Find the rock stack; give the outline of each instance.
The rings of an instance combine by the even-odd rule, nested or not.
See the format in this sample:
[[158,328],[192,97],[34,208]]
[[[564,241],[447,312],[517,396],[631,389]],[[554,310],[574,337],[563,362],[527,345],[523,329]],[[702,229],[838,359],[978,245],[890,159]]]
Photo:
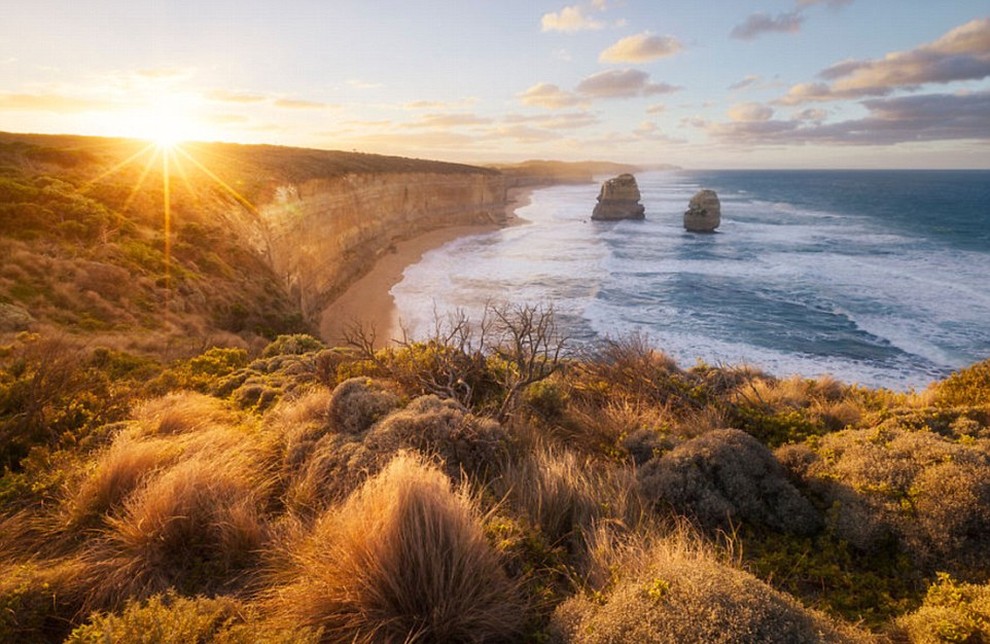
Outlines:
[[593,211],[592,220],[611,221],[627,219],[635,219],[640,220],[645,218],[645,207],[639,203],[641,197],[635,177],[630,174],[622,174],[616,177],[606,180],[602,185],[598,198],[598,202]]
[[698,192],[692,197],[684,214],[684,228],[691,232],[713,232],[720,224],[720,200],[713,190],[705,189]]

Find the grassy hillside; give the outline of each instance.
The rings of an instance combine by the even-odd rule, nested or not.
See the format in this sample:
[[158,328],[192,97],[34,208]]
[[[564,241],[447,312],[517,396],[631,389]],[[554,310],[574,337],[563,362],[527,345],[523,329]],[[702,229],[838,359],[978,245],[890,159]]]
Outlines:
[[223,144],[189,144],[167,153],[137,141],[61,136],[0,134],[0,251],[5,259],[0,270],[0,334],[26,330],[58,330],[120,348],[174,356],[217,344],[259,347],[279,334],[308,330],[278,276],[271,272],[258,241],[245,238],[239,221],[257,217],[257,207],[272,200],[277,186],[346,174],[422,172],[445,173],[486,172],[469,166],[385,156],[276,147]]
[[105,349],[67,353],[53,340],[25,333],[5,349],[0,380],[0,424],[6,469],[0,485],[0,637],[3,641],[126,641],[152,633],[151,641],[517,641],[616,642],[982,641],[990,635],[987,550],[990,545],[990,362],[979,363],[916,395],[869,390],[830,380],[778,379],[750,368],[700,365],[684,369],[636,338],[603,344],[593,353],[573,357],[554,333],[552,313],[506,305],[493,310],[483,330],[456,320],[429,341],[373,352],[359,333],[350,348],[328,348],[306,335],[282,336],[259,353],[219,348],[166,364]]

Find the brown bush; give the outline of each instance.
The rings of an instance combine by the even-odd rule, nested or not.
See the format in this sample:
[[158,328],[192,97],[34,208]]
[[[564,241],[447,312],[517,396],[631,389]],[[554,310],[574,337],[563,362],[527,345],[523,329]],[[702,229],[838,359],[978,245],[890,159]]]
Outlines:
[[770,451],[754,438],[739,430],[717,430],[686,442],[667,453],[646,463],[639,471],[642,492],[647,498],[698,521],[702,526],[727,528],[737,521],[758,522],[780,530],[802,534],[813,533],[821,527],[820,519],[812,506],[787,479],[785,471]]
[[512,641],[518,636],[521,612],[512,587],[502,571],[499,560],[484,538],[477,509],[465,494],[452,491],[449,479],[414,456],[400,455],[378,476],[370,480],[339,509],[319,519],[309,537],[297,545],[292,553],[293,566],[282,572],[288,583],[276,591],[271,604],[287,622],[322,629],[325,641],[375,642]]
[[90,568],[78,559],[69,559],[56,561],[35,561],[19,564],[0,564],[0,642],[28,642],[61,641],[72,628],[73,622],[82,611],[86,589],[90,582]]

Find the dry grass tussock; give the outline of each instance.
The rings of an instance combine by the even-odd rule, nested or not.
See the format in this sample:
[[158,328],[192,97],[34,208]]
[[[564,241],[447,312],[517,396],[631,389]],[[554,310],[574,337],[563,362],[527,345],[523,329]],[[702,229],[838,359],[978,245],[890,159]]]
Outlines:
[[107,519],[108,527],[99,539],[88,548],[87,556],[99,570],[100,582],[93,590],[91,603],[95,606],[114,606],[131,597],[146,597],[174,587],[187,592],[219,591],[233,584],[255,562],[267,536],[265,521],[261,513],[267,485],[263,476],[247,471],[237,461],[228,463],[192,458],[149,480],[125,502],[119,514]]
[[296,544],[290,554],[293,565],[275,574],[284,584],[274,592],[271,602],[274,610],[289,623],[323,629],[324,640],[362,642],[512,641],[520,635],[521,612],[513,585],[506,579],[498,557],[484,538],[477,506],[464,491],[454,491],[448,478],[418,457],[402,453],[377,476],[368,481],[338,509],[328,512],[317,521],[310,535]]
[[811,379],[794,376],[784,379],[778,379],[764,376],[748,380],[734,391],[732,398],[737,404],[756,405],[765,409],[784,410],[804,410],[812,422],[820,423],[831,431],[857,425],[866,413],[862,403],[855,395],[854,389],[830,376],[822,376],[816,379]]
[[631,470],[606,462],[598,462],[564,448],[540,445],[508,465],[493,489],[507,498],[510,506],[523,513],[533,526],[537,526],[550,546],[567,545],[573,551],[582,551],[587,535],[591,534],[597,525],[616,524],[631,529],[639,528],[648,509],[638,494],[636,477]]
[[748,573],[734,567],[690,531],[682,529],[660,539],[635,539],[617,542],[606,535],[593,551],[597,559],[599,585],[562,603],[553,614],[552,630],[554,641],[581,643],[643,642],[727,643],[776,642],[791,644],[805,642],[872,642],[868,635],[803,607],[794,599],[773,589]]
[[239,419],[222,401],[216,398],[191,392],[182,391],[144,402],[134,410],[133,416],[142,434],[167,436],[190,433],[215,425],[226,425],[235,424]]

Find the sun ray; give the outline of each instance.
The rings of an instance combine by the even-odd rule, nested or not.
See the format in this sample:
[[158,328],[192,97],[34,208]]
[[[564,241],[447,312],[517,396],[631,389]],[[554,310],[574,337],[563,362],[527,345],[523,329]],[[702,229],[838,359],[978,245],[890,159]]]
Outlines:
[[177,152],[192,163],[220,186],[238,201],[243,206],[253,213],[257,214],[258,210],[253,204],[192,156],[181,148],[177,148]]
[[133,188],[131,190],[121,209],[122,211],[126,211],[128,209],[142,187],[146,179],[157,159],[157,152],[150,156]]
[[[121,170],[141,156],[149,152],[154,152],[155,144],[149,143],[126,159],[118,163],[95,178],[87,182],[79,189],[81,193],[85,194],[90,189],[97,183]],[[149,163],[154,163],[154,155],[152,159]]]

